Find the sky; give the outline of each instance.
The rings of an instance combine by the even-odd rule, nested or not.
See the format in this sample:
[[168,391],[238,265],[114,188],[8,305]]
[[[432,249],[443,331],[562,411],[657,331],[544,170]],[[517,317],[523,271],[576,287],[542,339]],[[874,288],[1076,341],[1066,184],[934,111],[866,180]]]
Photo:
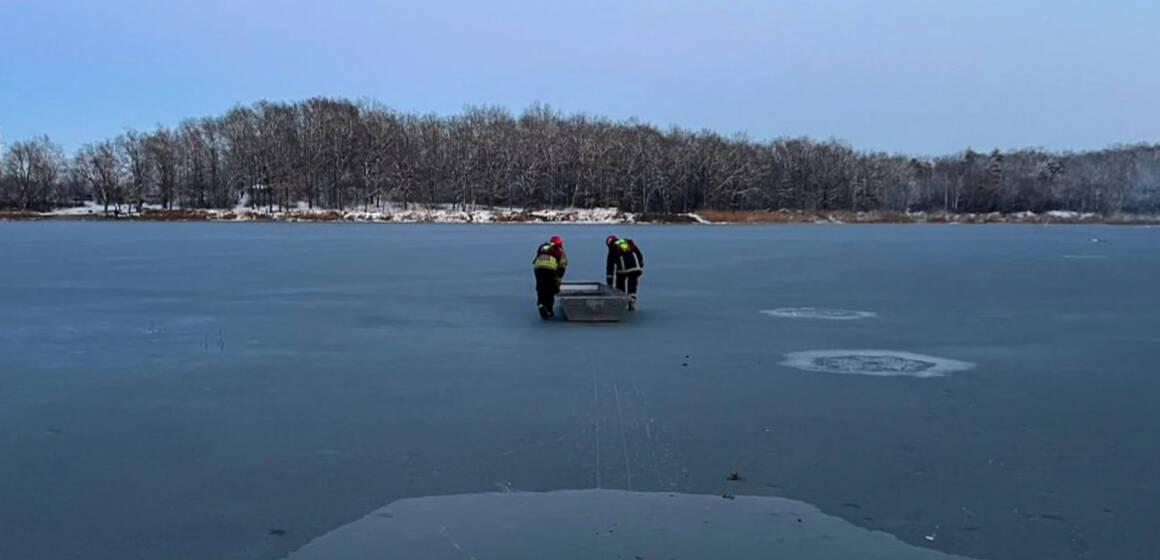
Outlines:
[[613,1],[555,2],[539,1],[209,0],[0,0],[0,132],[5,143],[46,134],[69,151],[133,128],[143,130],[225,112],[232,106],[264,100],[289,101],[318,96],[372,99],[401,111],[450,115],[469,105],[500,105],[516,113],[537,101],[559,110],[623,119],[765,139],[799,136],[846,141],[858,149],[933,156],[971,149],[1039,147],[1055,150],[1099,149],[1115,144],[1160,141],[1160,1],[1017,0]]

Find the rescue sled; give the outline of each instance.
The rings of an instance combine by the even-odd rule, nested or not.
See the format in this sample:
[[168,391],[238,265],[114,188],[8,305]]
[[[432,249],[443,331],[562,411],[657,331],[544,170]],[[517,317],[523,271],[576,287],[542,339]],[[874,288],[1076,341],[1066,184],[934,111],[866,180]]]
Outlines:
[[557,297],[559,306],[563,312],[566,319],[570,321],[605,322],[612,322],[619,321],[628,308],[630,297],[625,293],[598,282],[563,282]]

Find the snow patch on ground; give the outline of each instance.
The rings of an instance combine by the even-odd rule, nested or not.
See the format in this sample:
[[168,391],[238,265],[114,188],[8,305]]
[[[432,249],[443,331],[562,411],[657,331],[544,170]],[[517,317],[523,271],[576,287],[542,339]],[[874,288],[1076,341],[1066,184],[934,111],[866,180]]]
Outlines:
[[1084,213],[1073,211],[1052,210],[1045,213],[1045,215],[1052,218],[1072,220],[1093,218],[1097,215],[1093,213]]
[[[269,220],[298,222],[315,221],[389,222],[400,223],[505,223],[509,222],[540,223],[616,224],[636,223],[637,215],[614,208],[575,208],[532,210],[517,208],[462,207],[449,205],[417,206],[385,205],[368,209],[361,207],[338,210],[313,208],[303,200],[286,207],[274,206],[251,207],[245,199],[231,209],[189,209],[173,208],[174,219],[193,219],[198,217],[211,220],[240,221]],[[108,213],[103,205],[90,201],[81,206],[59,209],[39,215],[47,217],[73,217],[117,215],[134,216],[137,209],[123,205],[119,208],[110,206]],[[142,208],[147,211],[161,211],[161,206],[147,204]]]
[[[50,212],[45,213],[45,215],[60,216],[79,216],[102,215],[106,214],[106,208],[103,204],[93,201],[85,201],[83,205],[74,207],[56,209]],[[110,204],[108,207],[108,214],[128,214],[136,210],[134,206],[122,204],[123,205]],[[148,210],[159,210],[161,205],[151,204],[144,204],[144,208]]]
[[[43,216],[66,217],[101,216],[106,214],[132,215],[137,213],[139,208],[135,205],[123,204],[110,204],[107,209],[102,203],[91,201],[85,201],[82,205],[73,207],[61,208],[39,214]],[[164,209],[161,205],[153,203],[146,203],[141,205],[141,210],[148,211],[159,211]]]
[[789,353],[781,364],[790,367],[815,372],[877,376],[907,376],[921,378],[941,377],[950,373],[972,369],[977,364],[949,359],[901,351],[885,350],[820,350]]
[[59,216],[83,216],[93,214],[102,214],[104,210],[103,206],[97,204],[90,201],[88,201],[83,206],[57,209],[48,214]]
[[[442,207],[420,208],[412,206],[408,209],[387,207],[382,209],[313,210],[298,208],[292,210],[270,209],[236,209],[231,212],[238,219],[268,219],[290,221],[338,221],[416,223],[495,223],[518,222],[545,223],[565,222],[571,223],[608,224],[633,223],[636,215],[611,208],[543,210],[527,210],[515,208],[460,208]],[[209,211],[213,214],[222,214],[222,211]]]

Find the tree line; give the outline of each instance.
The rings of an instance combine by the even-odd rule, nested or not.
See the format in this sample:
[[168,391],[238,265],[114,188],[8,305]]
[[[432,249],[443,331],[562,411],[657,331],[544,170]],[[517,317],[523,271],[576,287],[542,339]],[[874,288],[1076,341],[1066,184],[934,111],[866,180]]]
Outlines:
[[132,131],[84,146],[69,158],[48,136],[14,143],[0,153],[0,208],[41,211],[91,200],[115,210],[153,204],[166,208],[230,208],[240,204],[285,208],[302,201],[312,208],[380,208],[386,205],[441,204],[530,208],[565,207],[616,207],[629,212],[668,214],[703,210],[751,210],[774,209],[974,213],[1067,210],[1102,213],[1160,213],[1160,144],[1129,145],[1088,152],[1054,152],[1037,149],[979,152],[970,149],[933,159],[859,150],[841,142],[794,138],[757,141],[741,136],[726,137],[710,130],[662,129],[633,120],[619,122],[583,114],[564,115],[537,103],[516,116],[498,107],[473,107],[451,117],[396,112],[372,102],[314,98],[294,103],[263,102],[234,108],[223,115],[192,120],[146,132]]

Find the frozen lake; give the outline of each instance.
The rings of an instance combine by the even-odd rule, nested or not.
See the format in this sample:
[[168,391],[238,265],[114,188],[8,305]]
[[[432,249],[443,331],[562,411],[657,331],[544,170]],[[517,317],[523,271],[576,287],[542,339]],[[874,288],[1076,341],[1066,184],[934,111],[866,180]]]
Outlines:
[[[387,520],[420,510],[443,549],[426,557],[486,557],[488,530],[456,537],[446,527],[472,526],[471,520],[531,511],[607,511],[650,519],[656,506],[674,512],[674,521],[726,548],[767,531],[754,515],[803,516],[824,540],[877,543],[892,534],[913,557],[1153,559],[1160,512],[1160,365],[1160,229],[1092,226],[484,226],[424,225],[23,222],[0,224],[0,559],[255,558],[309,557],[310,547],[361,532],[372,511]],[[638,312],[619,325],[542,322],[535,311],[530,260],[537,244],[555,232],[565,237],[572,280],[603,278],[603,237],[612,231],[637,239],[647,258]],[[708,501],[731,532],[694,518]],[[556,527],[562,535],[583,522],[563,519]],[[654,503],[671,492],[685,508]],[[522,506],[495,504],[508,491]],[[438,506],[470,519],[444,520]]]

